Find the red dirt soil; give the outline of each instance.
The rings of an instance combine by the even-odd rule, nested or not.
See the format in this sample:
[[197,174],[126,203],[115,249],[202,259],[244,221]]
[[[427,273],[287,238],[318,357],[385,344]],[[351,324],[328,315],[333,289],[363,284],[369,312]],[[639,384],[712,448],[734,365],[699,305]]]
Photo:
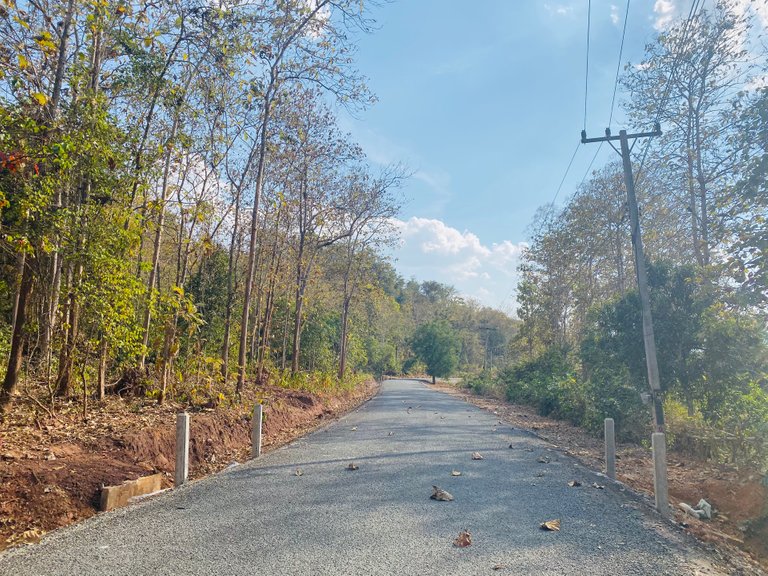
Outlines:
[[[675,509],[675,520],[681,528],[715,547],[713,551],[726,563],[733,574],[757,575],[768,569],[768,490],[761,482],[761,475],[754,471],[739,470],[733,467],[698,460],[671,450],[668,454],[668,475],[670,503]],[[604,470],[604,444],[602,439],[591,436],[582,429],[565,422],[541,416],[532,408],[513,404],[498,399],[477,396],[451,385],[437,383],[438,389],[463,398],[468,402],[491,412],[514,427],[530,430],[563,452],[575,457],[593,470]],[[617,480],[649,498],[649,504],[653,503],[652,457],[650,450],[634,444],[617,445]],[[712,505],[716,513],[711,521],[699,520],[685,514],[678,506],[681,501],[694,506],[703,498]]]
[[[165,474],[164,487],[172,486],[174,459],[176,413],[186,408],[179,405],[158,406],[153,402],[112,397],[93,405],[85,423],[79,404],[58,406],[55,414],[29,399],[18,399],[0,426],[0,550],[10,546],[38,540],[44,533],[94,515],[98,510],[101,488],[157,472]],[[266,386],[258,387],[258,398],[264,400],[263,450],[270,451],[362,404],[377,392],[379,386],[371,382],[339,395],[320,394]],[[245,461],[250,455],[250,413],[241,407],[190,409],[190,478],[196,479],[221,469],[234,461]]]

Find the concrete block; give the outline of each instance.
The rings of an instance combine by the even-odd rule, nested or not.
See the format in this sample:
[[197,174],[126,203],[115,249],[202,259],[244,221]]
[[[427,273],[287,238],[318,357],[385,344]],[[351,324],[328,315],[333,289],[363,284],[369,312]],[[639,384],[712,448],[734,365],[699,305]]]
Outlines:
[[136,480],[127,481],[120,485],[105,487],[101,491],[100,511],[107,511],[127,505],[130,499],[134,497],[148,494],[161,490],[163,474],[154,474],[154,475],[143,477]]

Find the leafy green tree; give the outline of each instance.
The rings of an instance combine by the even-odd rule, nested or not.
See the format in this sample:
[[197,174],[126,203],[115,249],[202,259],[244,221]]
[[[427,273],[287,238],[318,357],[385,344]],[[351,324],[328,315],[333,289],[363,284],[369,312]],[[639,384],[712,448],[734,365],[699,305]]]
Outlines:
[[411,348],[416,355],[427,367],[427,372],[435,383],[436,377],[446,377],[453,373],[458,365],[460,346],[460,342],[456,334],[447,322],[441,321],[435,321],[418,327],[411,340]]

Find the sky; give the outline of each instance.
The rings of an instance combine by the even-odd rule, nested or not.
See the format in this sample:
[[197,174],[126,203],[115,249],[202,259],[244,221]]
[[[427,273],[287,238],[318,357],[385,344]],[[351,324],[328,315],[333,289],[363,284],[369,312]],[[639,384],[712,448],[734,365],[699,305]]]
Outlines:
[[[405,202],[397,224],[402,239],[392,255],[395,267],[405,279],[435,280],[454,286],[459,294],[514,315],[517,268],[537,208],[552,203],[575,148],[579,148],[555,204],[560,205],[581,184],[598,145],[579,145],[580,132],[585,125],[585,94],[588,0],[479,0],[470,4],[456,0],[393,0],[373,8],[378,30],[358,37],[357,65],[379,102],[354,116],[341,112],[340,124],[363,148],[374,166],[402,162],[414,173],[401,189]],[[609,120],[626,6],[625,0],[592,0],[588,83],[586,94],[586,128],[588,135],[601,136]],[[644,46],[676,18],[687,16],[691,0],[635,0],[630,6],[622,61],[641,62]],[[624,97],[619,88],[612,124],[614,132],[649,128],[628,125],[619,105]],[[603,146],[591,170],[619,157],[610,148]],[[741,0],[748,3],[768,4],[768,0]]]

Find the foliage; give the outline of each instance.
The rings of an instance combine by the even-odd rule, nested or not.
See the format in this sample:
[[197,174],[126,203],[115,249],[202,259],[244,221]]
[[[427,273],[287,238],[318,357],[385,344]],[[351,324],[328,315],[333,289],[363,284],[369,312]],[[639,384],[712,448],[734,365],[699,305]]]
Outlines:
[[411,348],[419,359],[426,365],[427,373],[434,378],[450,376],[458,366],[460,344],[456,334],[447,322],[441,321],[434,321],[420,326],[411,338]]

